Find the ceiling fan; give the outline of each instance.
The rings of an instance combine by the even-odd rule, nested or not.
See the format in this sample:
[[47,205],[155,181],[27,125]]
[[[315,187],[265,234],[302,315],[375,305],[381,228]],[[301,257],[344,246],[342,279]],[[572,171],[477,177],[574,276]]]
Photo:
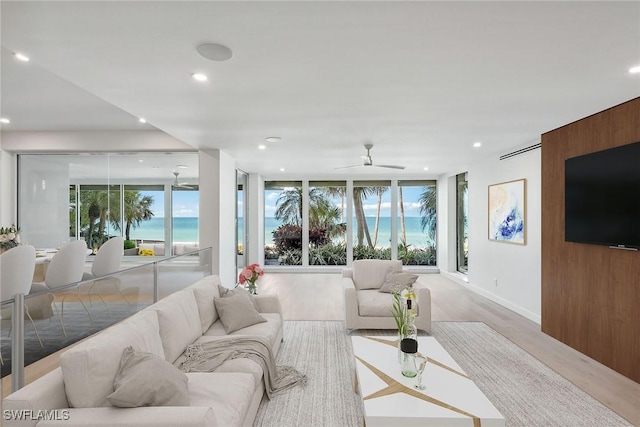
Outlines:
[[173,182],[172,187],[176,188],[193,189],[197,189],[197,187],[199,186],[181,182],[178,181],[178,177],[180,173],[176,171],[173,171],[173,175],[175,176],[174,184]]
[[362,164],[353,165],[335,168],[337,169],[354,168],[352,167],[369,166],[380,167],[385,168],[398,169],[402,170],[405,169],[405,166],[393,165],[388,165],[374,164],[371,156],[370,155],[370,149],[373,148],[373,144],[369,143],[365,143],[364,147],[367,151],[367,155],[360,156],[363,161]]

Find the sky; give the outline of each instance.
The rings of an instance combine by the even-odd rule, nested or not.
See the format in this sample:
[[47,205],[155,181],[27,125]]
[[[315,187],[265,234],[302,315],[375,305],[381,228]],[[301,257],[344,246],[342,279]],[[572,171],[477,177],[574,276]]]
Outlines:
[[[174,207],[173,212],[174,217],[199,217],[199,191],[173,191],[173,203]],[[154,212],[154,217],[165,217],[164,204],[164,191],[142,191],[142,195],[149,195],[153,197],[154,201],[150,209]]]

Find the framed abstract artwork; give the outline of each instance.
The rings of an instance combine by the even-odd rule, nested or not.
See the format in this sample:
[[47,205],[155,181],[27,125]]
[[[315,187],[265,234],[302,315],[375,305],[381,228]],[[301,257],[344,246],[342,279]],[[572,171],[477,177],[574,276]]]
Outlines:
[[494,184],[488,186],[488,236],[489,240],[523,245],[526,244],[526,179],[521,179]]

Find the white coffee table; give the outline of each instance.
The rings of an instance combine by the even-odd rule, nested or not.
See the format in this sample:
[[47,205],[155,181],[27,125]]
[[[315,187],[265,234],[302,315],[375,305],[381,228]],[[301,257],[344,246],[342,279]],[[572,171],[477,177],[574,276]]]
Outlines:
[[418,337],[418,351],[429,358],[422,378],[426,389],[421,391],[414,388],[418,378],[406,378],[401,375],[398,361],[397,342],[394,337],[352,336],[352,341],[356,362],[356,388],[363,401],[366,427],[398,426],[409,427],[427,426],[450,427],[464,426],[473,427],[504,427],[505,422],[503,417],[488,399],[437,341],[432,337]]

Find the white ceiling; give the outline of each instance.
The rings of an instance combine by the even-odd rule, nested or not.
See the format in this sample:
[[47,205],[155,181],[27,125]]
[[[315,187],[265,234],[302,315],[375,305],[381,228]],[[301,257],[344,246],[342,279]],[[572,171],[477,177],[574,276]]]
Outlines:
[[[630,75],[627,69],[640,64],[640,2],[435,2],[365,1],[335,2],[149,1],[21,2],[1,1],[2,115],[13,119],[5,129],[20,130],[159,129],[196,148],[219,148],[235,158],[240,169],[269,176],[290,175],[339,175],[376,173],[391,176],[425,174],[422,167],[429,166],[429,176],[466,170],[472,162],[537,142],[539,134],[640,95],[640,75]],[[235,54],[228,62],[211,62],[198,55],[195,47],[204,42],[227,44]],[[366,140],[376,145],[371,152],[374,163],[406,165],[405,172],[376,168],[334,169],[360,162]],[[256,149],[269,135],[283,137],[263,151]],[[205,85],[190,79],[193,72],[206,72],[210,79]],[[33,59],[28,63],[17,63],[10,52],[24,52]],[[145,126],[136,121],[139,115],[149,120]],[[483,141],[481,149],[472,149],[474,141]]]

